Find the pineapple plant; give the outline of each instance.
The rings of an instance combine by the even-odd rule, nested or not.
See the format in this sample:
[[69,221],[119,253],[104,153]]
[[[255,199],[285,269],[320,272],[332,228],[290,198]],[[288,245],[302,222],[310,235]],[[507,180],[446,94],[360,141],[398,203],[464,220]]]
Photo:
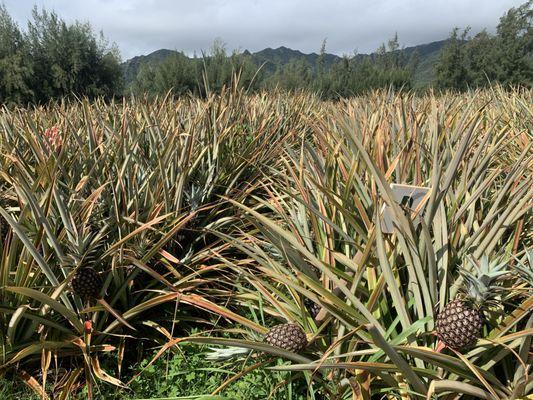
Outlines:
[[308,344],[305,332],[297,325],[292,323],[286,323],[277,325],[270,329],[266,334],[264,339],[266,343],[283,349],[289,351],[296,353],[303,350]]
[[89,224],[84,224],[79,230],[78,235],[67,243],[68,263],[74,266],[76,270],[75,274],[71,282],[71,286],[74,293],[81,297],[84,301],[100,299],[103,286],[103,282],[99,274],[95,271],[94,267],[98,262],[102,249],[104,232],[94,232],[94,228]]
[[69,253],[68,257],[71,264],[77,266],[75,274],[71,282],[72,291],[82,299],[86,303],[93,301],[98,303],[124,325],[131,329],[136,329],[126,321],[119,312],[114,309],[103,297],[102,294],[104,283],[101,277],[93,267],[98,264],[103,242],[101,238],[105,237],[105,232],[91,233],[92,229],[90,226],[85,226],[80,229],[80,234],[76,240],[68,243]]
[[103,281],[96,271],[90,267],[79,267],[71,283],[72,289],[75,294],[82,298],[83,301],[88,302],[92,300],[96,300],[101,305],[124,325],[131,329],[135,330],[135,328],[126,321],[119,312],[114,309],[102,296],[101,293],[103,286]]
[[486,255],[481,261],[479,266],[469,258],[469,260],[473,266],[473,272],[463,268],[461,272],[466,286],[466,290],[461,290],[458,296],[446,305],[442,311],[437,317],[436,324],[436,333],[439,339],[447,346],[456,350],[464,349],[473,345],[480,338],[483,321],[483,313],[490,307],[499,305],[498,297],[502,294],[502,286],[497,285],[498,278],[508,272],[502,269],[506,263],[496,264],[490,264]]

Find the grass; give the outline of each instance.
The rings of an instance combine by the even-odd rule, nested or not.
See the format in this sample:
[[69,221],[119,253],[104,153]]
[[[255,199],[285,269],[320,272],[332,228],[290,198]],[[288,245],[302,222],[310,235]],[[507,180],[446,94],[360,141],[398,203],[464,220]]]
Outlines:
[[[409,93],[375,92],[364,97],[332,103],[307,94],[250,94],[231,88],[203,100],[192,98],[94,102],[55,103],[42,108],[5,110],[0,113],[1,166],[0,187],[2,226],[0,253],[0,372],[23,383],[41,398],[94,398],[128,385],[120,394],[150,398],[210,394],[232,398],[329,398],[435,398],[453,393],[462,398],[519,398],[532,391],[529,356],[533,331],[531,262],[532,240],[532,92],[525,90],[508,91],[498,88],[468,93],[417,96]],[[487,312],[481,339],[468,351],[436,351],[435,316],[465,287],[459,267],[475,270],[481,262],[504,263],[509,271],[496,283],[503,293]],[[273,325],[290,320],[302,326],[311,345],[299,356],[260,342],[263,334]],[[84,304],[70,289],[70,280],[78,267],[93,267],[104,279],[103,302]],[[392,199],[391,182],[430,187],[420,225]],[[208,343],[226,348],[227,361],[207,361],[199,347]],[[393,234],[382,233],[379,212],[385,204],[390,207],[395,227]],[[318,303],[322,310],[314,320],[303,301]]]
[[[98,384],[95,388],[94,397],[115,400],[198,399],[208,399],[262,400],[268,398],[275,400],[297,400],[306,398],[304,394],[307,390],[307,384],[304,378],[290,383],[290,372],[281,372],[273,373],[267,370],[254,368],[255,364],[244,358],[237,363],[231,361],[215,364],[205,358],[211,352],[208,348],[190,344],[184,346],[179,351],[159,359],[154,364],[147,366],[149,358],[133,365],[125,372],[123,378],[131,379],[141,368],[144,372],[133,380],[127,389],[118,389],[112,385]],[[11,399],[36,400],[41,398],[20,381],[3,378],[0,382],[0,393],[3,399]],[[87,399],[87,391],[82,389],[76,396],[72,394],[72,399]],[[228,382],[222,395],[216,394],[221,382]],[[251,371],[238,379],[232,380],[248,369]],[[277,365],[283,365],[283,360],[278,360]]]

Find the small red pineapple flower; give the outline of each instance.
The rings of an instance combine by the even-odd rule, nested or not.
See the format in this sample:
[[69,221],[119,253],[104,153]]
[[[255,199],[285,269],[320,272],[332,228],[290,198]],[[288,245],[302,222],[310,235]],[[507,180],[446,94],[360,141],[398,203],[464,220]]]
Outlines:
[[57,126],[53,126],[53,127],[46,129],[43,134],[45,138],[45,145],[48,151],[59,151],[63,143],[62,135]]
[[92,333],[92,321],[90,320],[86,320],[84,323],[84,329],[86,334],[88,334]]

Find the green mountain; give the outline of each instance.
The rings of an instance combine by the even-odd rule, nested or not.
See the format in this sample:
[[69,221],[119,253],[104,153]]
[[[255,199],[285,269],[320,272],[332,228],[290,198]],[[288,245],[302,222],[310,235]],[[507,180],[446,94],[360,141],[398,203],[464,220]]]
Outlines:
[[[275,49],[269,48],[253,53],[246,50],[243,54],[251,56],[255,64],[259,66],[264,64],[264,67],[269,71],[274,71],[277,65],[284,65],[295,59],[303,59],[312,66],[316,66],[319,55],[320,54],[314,53],[307,54],[282,46]],[[330,66],[341,59],[339,56],[333,54],[325,53],[324,58],[326,67]]]
[[[419,60],[418,66],[415,72],[415,86],[422,86],[433,81],[435,72],[434,68],[441,50],[447,42],[447,40],[443,40],[405,48],[399,50],[408,58],[416,53]],[[278,65],[284,65],[295,59],[303,59],[313,67],[317,65],[319,54],[315,53],[308,54],[282,46],[276,49],[268,48],[252,53],[246,50],[242,53],[251,57],[253,62],[258,66],[262,66],[267,72],[273,72]],[[131,83],[136,77],[141,65],[145,63],[151,64],[155,66],[163,61],[172,54],[177,54],[182,57],[187,57],[181,53],[173,50],[161,49],[147,55],[139,56],[133,58],[122,63],[125,80],[127,84]],[[326,68],[341,60],[341,57],[333,54],[326,53],[324,57]],[[361,59],[374,56],[371,54],[358,54],[355,56]]]
[[422,87],[427,85],[434,81],[436,77],[435,67],[438,61],[440,53],[444,46],[448,43],[448,39],[415,46],[403,49],[403,50],[408,58],[416,52],[419,58],[418,64],[414,74],[414,87]]
[[121,64],[124,74],[125,81],[127,84],[132,83],[139,71],[142,64],[146,63],[156,65],[162,62],[169,56],[173,54],[177,54],[179,53],[173,50],[164,49],[160,49],[151,53],[147,55],[143,55],[134,57],[126,61]]

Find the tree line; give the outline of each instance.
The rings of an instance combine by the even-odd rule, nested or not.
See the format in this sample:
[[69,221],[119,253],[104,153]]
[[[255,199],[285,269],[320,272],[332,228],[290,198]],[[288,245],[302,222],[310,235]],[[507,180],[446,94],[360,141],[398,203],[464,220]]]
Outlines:
[[496,34],[492,35],[485,30],[470,38],[468,28],[462,32],[457,28],[453,30],[448,44],[441,53],[439,61],[436,67],[437,73],[436,87],[447,89],[465,90],[472,87],[483,87],[495,82],[505,85],[520,85],[529,87],[533,86],[533,31],[532,27],[533,13],[533,1],[529,0],[519,7],[510,9],[501,18],[496,30]]
[[0,4],[0,103],[15,103],[19,104],[36,103],[44,103],[50,100],[73,95],[93,97],[109,97],[122,93],[123,87],[122,72],[118,50],[114,46],[109,46],[102,34],[96,35],[89,24],[77,22],[69,25],[55,13],[34,8],[26,30],[22,31],[9,14],[5,6]]
[[[323,42],[317,62],[312,65],[302,58],[295,58],[269,69],[257,64],[249,53],[228,53],[221,42],[216,42],[207,53],[191,58],[182,53],[177,53],[156,64],[150,63],[143,64],[132,83],[125,85],[118,48],[108,43],[102,34],[96,34],[88,23],[67,23],[55,13],[34,8],[26,30],[22,31],[9,14],[5,6],[0,5],[0,104],[43,104],[50,100],[74,95],[92,98],[131,95],[160,95],[171,91],[176,96],[190,94],[202,96],[235,83],[251,91],[279,89],[291,91],[306,90],[316,92],[325,98],[331,99],[354,96],[378,88],[412,89],[419,59],[416,52],[407,57],[401,48],[397,34],[370,56],[353,54],[333,63],[326,64],[326,41]],[[465,90],[476,87],[483,87],[496,82],[506,85],[532,86],[533,62],[532,0],[528,1],[519,7],[512,8],[501,17],[495,35],[484,31],[471,38],[468,30],[454,29],[435,66],[436,78],[432,85],[439,89]]]
[[178,53],[168,56],[162,63],[155,65],[149,63],[142,65],[138,74],[131,87],[132,93],[143,94],[161,94],[171,90],[176,94],[191,93],[202,95],[207,91],[216,91],[231,84],[233,80],[238,79],[238,85],[253,91],[258,90],[270,90],[276,88],[289,91],[307,90],[319,93],[326,98],[345,97],[381,87],[411,88],[412,75],[416,66],[416,56],[407,58],[400,50],[398,37],[396,36],[387,43],[383,44],[373,56],[345,56],[341,61],[327,67],[325,63],[326,48],[324,41],[315,66],[308,62],[303,58],[292,58],[288,63],[277,65],[273,71],[269,71],[264,65],[257,65],[250,54],[233,52],[229,55],[221,42],[216,42],[209,52],[199,57],[189,58],[182,53]]

